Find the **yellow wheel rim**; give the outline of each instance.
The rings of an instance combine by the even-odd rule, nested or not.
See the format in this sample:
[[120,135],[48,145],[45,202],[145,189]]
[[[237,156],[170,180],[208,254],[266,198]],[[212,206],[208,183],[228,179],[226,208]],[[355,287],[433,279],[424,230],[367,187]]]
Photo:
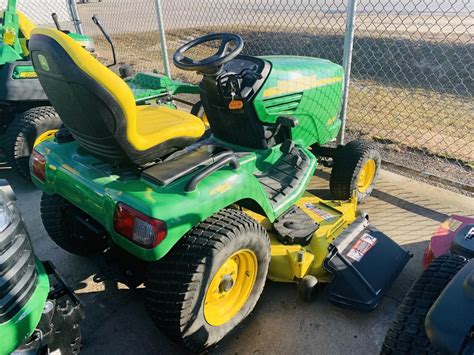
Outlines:
[[213,326],[219,326],[231,320],[241,309],[245,304],[254,286],[257,274],[258,267],[257,258],[254,252],[247,249],[243,249],[231,255],[219,268],[213,277],[206,292],[204,304],[204,316],[207,322]]
[[46,131],[38,136],[35,141],[33,145],[33,147],[35,147],[40,143],[52,136],[59,130],[55,129],[54,130],[50,130]]
[[376,164],[374,160],[373,159],[369,159],[363,166],[359,175],[358,182],[358,191],[361,192],[365,192],[371,185],[374,179],[376,170]]

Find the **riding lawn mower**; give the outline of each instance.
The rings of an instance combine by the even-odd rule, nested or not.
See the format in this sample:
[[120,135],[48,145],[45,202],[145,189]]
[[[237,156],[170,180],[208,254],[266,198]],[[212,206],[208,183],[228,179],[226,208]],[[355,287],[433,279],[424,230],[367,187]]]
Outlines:
[[380,354],[385,355],[404,353],[411,354],[461,354],[466,355],[474,353],[474,218],[468,216],[452,215],[437,228],[425,250],[422,261],[423,272],[412,285],[402,301],[387,333]]
[[[340,66],[323,59],[291,56],[273,56],[257,57],[241,55],[244,43],[240,36],[228,33],[209,34],[191,41],[176,51],[173,60],[177,68],[202,74],[199,91],[212,134],[204,136],[205,124],[194,115],[162,105],[137,105],[128,85],[62,32],[51,29],[34,29],[30,42],[33,64],[45,92],[65,125],[55,134],[37,141],[30,163],[32,179],[42,192],[41,216],[48,235],[63,249],[78,255],[116,251],[136,285],[145,282],[145,302],[148,313],[162,332],[198,352],[217,343],[251,313],[267,280],[298,284],[298,294],[305,300],[311,300],[318,283],[327,283],[326,293],[329,300],[339,306],[366,311],[373,310],[410,258],[410,254],[369,223],[368,215],[357,209],[357,195],[364,199],[373,187],[380,163],[380,155],[367,143],[357,142],[338,148],[330,148],[326,145],[336,137],[341,125],[338,115],[341,102],[343,70]],[[329,157],[335,158],[336,178],[331,178],[332,190],[344,196],[344,200],[322,200],[306,190],[319,161]],[[189,57],[189,50],[218,42],[216,54],[199,60]]]
[[80,323],[84,317],[83,305],[70,288],[66,285],[53,264],[49,261],[40,261],[35,255],[27,229],[15,201],[17,197],[6,180],[0,179],[0,354],[47,354],[51,353],[66,354],[78,354],[81,346],[81,338]]

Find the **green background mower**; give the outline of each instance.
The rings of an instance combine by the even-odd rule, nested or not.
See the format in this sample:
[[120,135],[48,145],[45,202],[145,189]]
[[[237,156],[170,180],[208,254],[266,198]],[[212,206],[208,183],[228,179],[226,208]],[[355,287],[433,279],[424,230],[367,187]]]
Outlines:
[[[202,138],[206,127],[198,117],[165,106],[137,105],[129,86],[63,33],[48,29],[34,29],[30,44],[34,66],[45,91],[66,126],[54,135],[39,141],[32,155],[31,172],[33,181],[42,191],[41,212],[44,225],[51,238],[64,249],[79,255],[116,250],[136,285],[145,280],[145,300],[148,313],[163,332],[193,350],[200,351],[217,343],[251,313],[259,298],[267,278],[280,282],[297,283],[301,298],[311,300],[318,283],[327,283],[326,292],[330,301],[340,306],[366,311],[374,309],[411,256],[388,237],[369,224],[368,216],[357,208],[357,197],[366,198],[371,191],[380,166],[380,156],[368,143],[356,142],[337,148],[326,147],[337,135],[341,125],[338,115],[341,102],[343,70],[340,66],[323,59],[288,56],[255,57],[240,55],[244,45],[242,37],[227,33],[209,34],[185,44],[173,56],[177,68],[202,74],[199,90],[212,135]],[[305,191],[319,162],[332,157],[334,161],[330,189],[337,194],[335,201],[325,201]],[[214,55],[198,60],[189,57],[189,50],[216,42],[218,46]]]
[[[32,150],[33,143],[37,136],[49,130],[59,128],[61,124],[59,117],[51,106],[47,97],[43,90],[32,65],[28,45],[31,33],[35,26],[29,18],[17,10],[17,0],[9,0],[6,8],[1,14],[0,37],[0,137],[3,136],[2,148],[10,165],[24,176],[29,178],[28,160]],[[89,50],[93,50],[93,43],[92,38],[79,34],[66,31],[67,35]],[[56,23],[59,29],[58,17],[53,14]]]
[[[59,116],[51,105],[38,79],[30,59],[29,42],[31,32],[36,26],[27,16],[16,10],[17,0],[9,0],[6,9],[1,13],[0,38],[0,136],[3,142],[2,146],[8,163],[25,178],[30,179],[29,166],[29,159],[36,139],[42,135],[46,136],[61,127],[62,123]],[[130,69],[121,72],[134,93],[137,103],[143,104],[150,101],[175,107],[176,95],[183,94],[198,94],[197,86],[172,80],[166,76],[156,73],[139,73],[133,76]],[[67,31],[63,31],[69,36],[89,51],[94,52],[94,45],[91,37]],[[107,33],[96,16],[92,19],[101,30],[108,42],[112,45],[114,62],[108,66],[117,65],[115,50],[112,39]],[[60,27],[56,14],[51,14],[59,31]],[[199,104],[192,107],[193,113],[199,114]],[[181,99],[182,104],[194,105]]]
[[48,261],[42,262],[35,256],[29,234],[15,201],[15,194],[6,180],[0,179],[0,336],[0,355],[6,355],[11,353],[44,354],[55,353],[68,354],[77,354],[80,350],[81,342],[80,321],[84,318],[83,305],[58,274],[53,264]]

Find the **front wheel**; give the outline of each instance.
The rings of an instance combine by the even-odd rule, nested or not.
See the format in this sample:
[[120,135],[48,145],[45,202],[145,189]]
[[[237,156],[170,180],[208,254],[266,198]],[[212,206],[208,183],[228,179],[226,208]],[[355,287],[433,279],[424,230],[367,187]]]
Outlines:
[[193,351],[201,351],[215,344],[238,325],[253,309],[264,287],[270,259],[270,245],[267,233],[257,222],[243,212],[232,209],[224,209],[201,223],[182,238],[166,256],[160,261],[150,264],[148,274],[145,297],[148,312],[158,327],[171,338],[182,342]]
[[41,106],[29,109],[22,113],[16,115],[15,119],[11,123],[8,128],[5,135],[5,153],[8,161],[11,167],[16,170],[24,177],[29,180],[30,179],[29,160],[35,141],[38,137],[46,132],[59,129],[62,125],[62,121],[52,106]]
[[334,159],[334,163],[330,178],[330,190],[333,198],[339,200],[349,200],[355,191],[358,203],[363,203],[370,195],[373,190],[380,171],[381,162],[381,158],[380,154],[373,144],[358,140],[354,140],[339,148]]

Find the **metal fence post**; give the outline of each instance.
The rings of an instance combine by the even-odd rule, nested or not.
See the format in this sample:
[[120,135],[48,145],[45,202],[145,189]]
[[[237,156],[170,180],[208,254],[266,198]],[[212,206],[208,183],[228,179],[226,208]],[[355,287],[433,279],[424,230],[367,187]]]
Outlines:
[[75,27],[75,31],[80,34],[84,34],[81,21],[77,10],[76,4],[76,0],[69,0],[68,3],[72,19],[74,27]]
[[341,128],[337,138],[337,144],[344,144],[347,111],[349,91],[350,76],[352,56],[354,38],[355,26],[357,3],[358,0],[350,0],[347,8],[346,17],[346,25],[344,42],[343,57],[344,78],[343,87],[343,100],[340,114],[340,118],[342,122]]
[[164,72],[167,76],[171,78],[167,48],[166,38],[164,26],[163,15],[162,11],[161,0],[155,0],[155,6],[157,18],[159,32],[162,57]]

